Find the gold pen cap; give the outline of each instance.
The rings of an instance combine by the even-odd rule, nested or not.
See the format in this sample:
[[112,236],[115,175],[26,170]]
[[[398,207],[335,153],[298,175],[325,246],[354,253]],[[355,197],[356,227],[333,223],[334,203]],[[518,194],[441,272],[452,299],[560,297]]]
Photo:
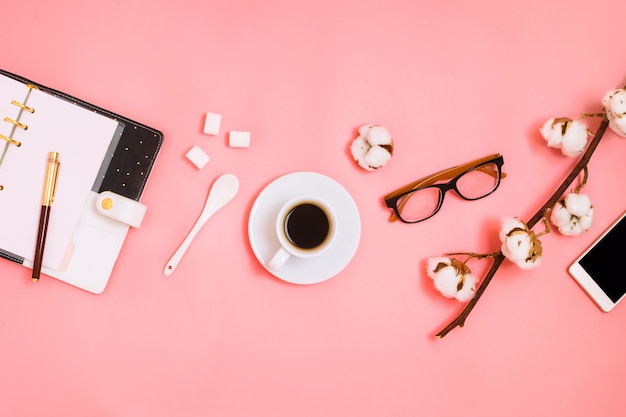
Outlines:
[[58,172],[60,164],[58,152],[49,152],[48,156],[46,172],[45,183],[42,198],[42,205],[49,206],[54,200]]

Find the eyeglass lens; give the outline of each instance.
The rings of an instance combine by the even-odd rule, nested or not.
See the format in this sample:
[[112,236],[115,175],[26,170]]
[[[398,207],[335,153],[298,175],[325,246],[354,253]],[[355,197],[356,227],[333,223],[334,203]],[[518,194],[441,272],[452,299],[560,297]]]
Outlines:
[[[434,185],[419,189],[402,197],[397,203],[402,219],[409,222],[414,222],[423,220],[435,214],[439,209],[443,200],[443,196],[444,192],[441,188],[448,189],[444,186],[440,186]],[[451,185],[462,198],[469,200],[475,200],[486,196],[495,190],[499,183],[499,172],[497,164],[490,162],[465,173],[453,180]]]

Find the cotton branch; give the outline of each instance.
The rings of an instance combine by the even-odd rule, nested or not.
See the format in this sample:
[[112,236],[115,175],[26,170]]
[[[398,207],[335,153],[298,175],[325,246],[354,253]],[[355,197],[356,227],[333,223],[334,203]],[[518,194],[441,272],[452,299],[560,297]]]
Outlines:
[[[559,200],[579,175],[582,170],[586,168],[592,156],[604,134],[608,126],[608,120],[604,117],[588,147],[572,170],[560,186],[545,203],[539,208],[535,214],[526,224],[530,229],[544,218],[546,211],[551,209]],[[467,318],[482,295],[505,258],[500,251],[493,258],[493,264],[478,288],[474,296],[466,305],[459,315],[436,335],[437,338],[443,338],[452,330],[457,327],[463,327]]]

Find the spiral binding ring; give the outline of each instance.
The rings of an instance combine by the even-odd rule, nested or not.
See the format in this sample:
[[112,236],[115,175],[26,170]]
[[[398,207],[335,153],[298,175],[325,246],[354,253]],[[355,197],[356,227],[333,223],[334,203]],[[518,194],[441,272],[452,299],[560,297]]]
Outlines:
[[0,134],[0,140],[4,140],[19,147],[21,146],[21,142],[18,141]]
[[30,113],[34,113],[35,109],[31,107],[25,105],[25,104],[17,102],[16,100],[12,100],[10,104],[15,105],[21,108]]
[[[11,104],[17,106],[21,109],[30,113],[34,113],[35,109],[26,105],[15,100],[11,100]],[[4,117],[4,121],[12,124],[24,130],[28,129],[27,125],[20,122],[12,119],[8,117]],[[7,136],[0,134],[0,139],[8,142],[18,147],[21,147],[21,142]],[[35,85],[27,84],[27,86],[30,90],[34,89],[38,89]],[[0,191],[4,190],[4,186],[0,184]]]
[[22,123],[9,118],[10,117],[5,117],[4,120],[6,122],[12,123],[13,124],[20,128],[24,129],[24,130],[28,129],[28,126]]

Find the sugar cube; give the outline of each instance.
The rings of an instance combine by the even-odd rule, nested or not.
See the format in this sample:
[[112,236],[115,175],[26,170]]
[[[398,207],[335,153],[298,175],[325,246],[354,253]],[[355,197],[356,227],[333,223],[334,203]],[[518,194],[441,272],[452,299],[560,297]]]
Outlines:
[[222,115],[208,112],[206,115],[203,131],[205,134],[212,135],[217,135],[219,132],[221,123]]
[[248,148],[250,145],[250,132],[244,131],[231,131],[229,134],[229,146],[231,147],[244,148]]
[[198,169],[202,169],[210,159],[208,155],[200,148],[198,146],[194,146],[187,152],[186,156]]

